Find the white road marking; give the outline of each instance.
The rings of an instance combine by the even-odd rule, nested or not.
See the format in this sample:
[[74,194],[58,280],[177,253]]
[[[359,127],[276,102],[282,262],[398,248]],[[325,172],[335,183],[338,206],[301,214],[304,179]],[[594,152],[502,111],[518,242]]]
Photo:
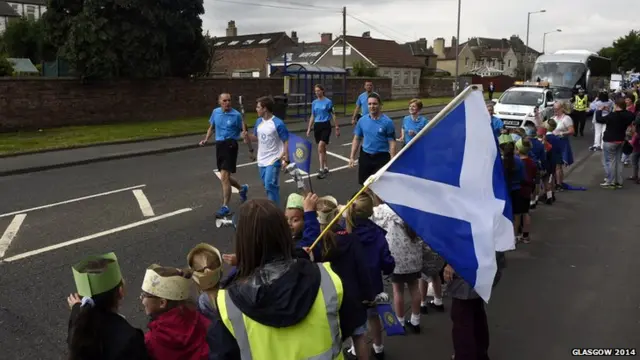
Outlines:
[[140,209],[142,212],[143,216],[148,217],[155,216],[153,209],[151,205],[143,191],[144,190],[138,189],[132,191],[139,205]]
[[351,146],[352,144],[352,142],[348,142],[348,143],[341,144],[341,146],[346,146],[344,147],[348,146]]
[[[220,180],[222,183],[221,177],[221,173],[216,170],[214,170],[214,172],[216,175]],[[232,189],[232,193],[239,193],[239,190],[232,186],[231,189]]]
[[[330,173],[332,173],[341,170],[348,169],[349,167],[349,165],[345,165],[343,166],[330,169]],[[313,173],[308,176],[305,176],[304,179],[306,179],[309,177],[317,177],[318,175],[317,173]],[[286,183],[291,183],[295,181],[293,179],[289,179],[284,182]]]
[[327,151],[326,153],[329,155],[342,160],[348,163],[349,163],[350,159],[344,156],[331,152]]
[[110,191],[92,195],[82,197],[54,203],[36,207],[8,213],[0,214],[0,218],[15,215],[32,211],[44,209],[71,203],[89,199],[113,194],[140,188],[147,186],[143,184],[144,185],[139,185]]
[[255,161],[253,162],[241,164],[239,164],[235,167],[237,168],[244,167],[252,165],[256,165],[257,163],[257,161]]
[[167,218],[185,213],[194,210],[191,208],[184,208],[173,212],[153,217],[126,225],[104,231],[75,239],[61,243],[30,251],[9,257],[5,259],[0,259],[0,262],[11,262],[31,257],[36,255],[55,250],[94,239],[123,231],[137,227]]
[[17,214],[14,218],[0,239],[0,258],[2,258],[14,239],[23,222],[26,217],[26,214]]

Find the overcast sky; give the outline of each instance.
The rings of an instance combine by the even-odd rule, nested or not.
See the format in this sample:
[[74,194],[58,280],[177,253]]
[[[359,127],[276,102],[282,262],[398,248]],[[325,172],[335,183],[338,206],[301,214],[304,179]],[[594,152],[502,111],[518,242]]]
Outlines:
[[[322,32],[341,33],[342,27],[341,6],[347,6],[347,12],[356,18],[347,17],[347,34],[360,36],[364,31],[371,31],[372,37],[390,39],[399,42],[413,41],[419,38],[427,38],[430,47],[436,37],[444,37],[448,47],[452,36],[456,35],[457,0],[407,0],[393,1],[371,0],[326,0],[322,2],[303,0],[204,0],[206,13],[203,17],[203,28],[215,36],[224,36],[228,20],[235,20],[239,35],[264,32],[297,31],[300,41],[318,41]],[[559,28],[563,32],[548,34],[546,38],[546,51],[551,52],[560,49],[585,49],[596,51],[633,29],[640,30],[638,18],[638,0],[615,0],[615,12],[601,0],[462,0],[460,39],[464,41],[471,37],[509,38],[513,33],[526,40],[527,13],[544,9],[545,13],[531,15],[529,44],[538,51],[542,50],[543,34]]]

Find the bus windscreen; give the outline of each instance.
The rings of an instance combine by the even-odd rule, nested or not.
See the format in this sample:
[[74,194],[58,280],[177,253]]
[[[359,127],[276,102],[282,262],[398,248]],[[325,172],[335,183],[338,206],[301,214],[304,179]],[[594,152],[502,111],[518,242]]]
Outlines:
[[532,81],[548,81],[553,87],[560,87],[573,88],[578,84],[583,86],[586,84],[580,84],[586,80],[587,66],[582,63],[558,62],[541,62],[535,64],[532,74]]

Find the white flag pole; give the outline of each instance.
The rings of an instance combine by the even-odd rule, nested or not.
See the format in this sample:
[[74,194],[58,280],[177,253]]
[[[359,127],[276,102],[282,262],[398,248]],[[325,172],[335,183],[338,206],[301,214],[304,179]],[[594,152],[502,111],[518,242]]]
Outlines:
[[373,175],[366,180],[364,186],[367,187],[377,180],[381,174],[385,172],[410,146],[422,136],[432,129],[454,109],[459,105],[474,91],[478,91],[482,92],[482,88],[481,85],[471,85],[466,88],[448,104],[430,121],[427,124],[423,129],[386,164]]

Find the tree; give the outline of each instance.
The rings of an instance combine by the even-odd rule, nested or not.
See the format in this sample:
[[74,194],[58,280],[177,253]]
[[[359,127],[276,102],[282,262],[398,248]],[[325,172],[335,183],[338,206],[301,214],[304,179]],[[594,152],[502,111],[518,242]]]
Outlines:
[[216,38],[210,36],[208,31],[204,36],[203,47],[202,45],[200,56],[207,60],[203,70],[197,74],[200,76],[210,76],[213,70],[215,64],[223,58],[216,50],[215,43],[217,42]]
[[188,76],[202,70],[206,61],[202,54],[203,39],[200,15],[204,13],[203,0],[144,1],[140,0],[95,0],[91,1],[75,0],[51,0],[49,8],[43,17],[49,38],[59,49],[59,55],[67,60],[82,78],[91,79],[118,78],[145,78],[167,76]]
[[610,47],[604,47],[597,53],[604,57],[611,58],[612,62],[612,71],[621,68],[624,70],[640,69],[640,31],[636,31],[632,30],[626,35],[615,40]]
[[352,65],[352,72],[353,76],[362,77],[377,77],[377,69],[371,66],[363,61],[354,61]]
[[0,77],[9,76],[13,75],[13,66],[4,56],[0,55]]
[[44,24],[41,20],[32,20],[24,17],[9,21],[5,31],[2,35],[2,48],[0,51],[4,53],[9,57],[30,59],[33,63],[37,64],[45,60],[49,60],[55,57],[55,51],[51,45],[46,39]]

